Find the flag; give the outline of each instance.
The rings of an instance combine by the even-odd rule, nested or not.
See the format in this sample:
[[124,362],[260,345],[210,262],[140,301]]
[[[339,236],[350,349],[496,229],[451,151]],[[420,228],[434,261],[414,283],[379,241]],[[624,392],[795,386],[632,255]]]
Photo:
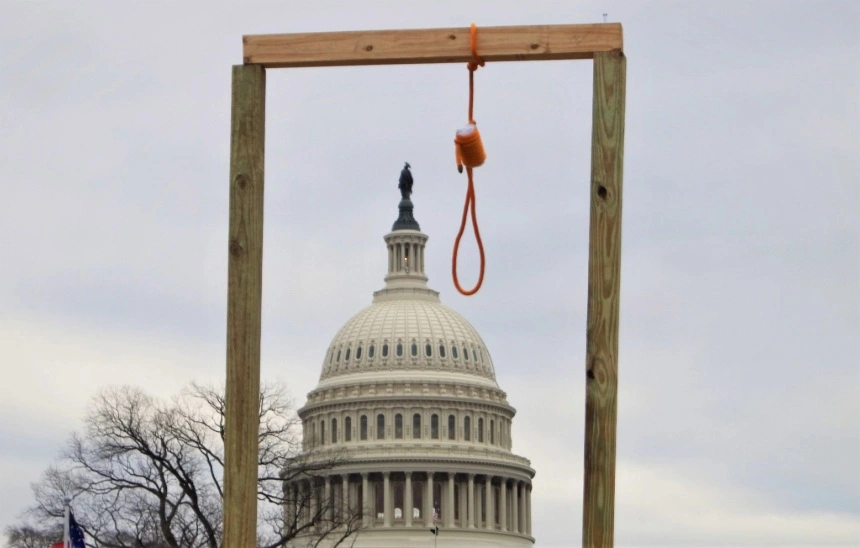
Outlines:
[[53,544],[50,548],[86,548],[83,531],[77,523],[70,508],[67,505],[64,527],[64,541]]
[[69,514],[69,548],[85,548],[84,533],[77,523],[70,509]]

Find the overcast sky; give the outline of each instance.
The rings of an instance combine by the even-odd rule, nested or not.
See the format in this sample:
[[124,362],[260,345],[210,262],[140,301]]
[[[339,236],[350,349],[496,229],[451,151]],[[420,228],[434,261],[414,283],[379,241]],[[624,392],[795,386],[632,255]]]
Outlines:
[[[618,545],[859,545],[860,541],[860,140],[860,2],[251,2],[244,3],[0,2],[0,368],[0,527],[8,526],[31,501],[30,488],[80,423],[90,396],[106,384],[133,384],[159,395],[172,395],[192,380],[221,382],[224,371],[231,65],[241,63],[242,34],[366,29],[602,22],[603,16],[623,23],[628,64],[623,230],[616,534]],[[413,164],[415,215],[430,238],[427,255],[430,284],[480,331],[494,358],[498,380],[516,409],[513,450],[531,459],[534,469],[534,532],[539,548],[574,546],[580,543],[588,209],[592,67],[589,61],[489,64],[478,72],[475,114],[488,152],[487,164],[476,171],[478,213],[488,259],[484,288],[471,299],[457,295],[450,278],[450,255],[464,193],[464,178],[454,170],[452,135],[466,118],[467,72],[462,65],[269,70],[267,96],[265,251],[262,376],[286,381],[300,404],[315,384],[328,343],[340,326],[381,288],[387,260],[382,237],[396,217],[397,179],[403,160]],[[476,276],[476,250],[469,237],[461,252],[461,278],[466,285]]]

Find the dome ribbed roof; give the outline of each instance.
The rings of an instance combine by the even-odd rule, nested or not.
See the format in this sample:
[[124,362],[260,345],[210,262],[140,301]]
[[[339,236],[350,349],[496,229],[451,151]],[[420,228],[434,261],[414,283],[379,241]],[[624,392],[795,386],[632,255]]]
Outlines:
[[332,341],[323,364],[321,380],[344,375],[396,370],[449,372],[480,377],[495,382],[495,373],[489,353],[483,341],[471,324],[458,313],[440,303],[435,295],[423,295],[417,298],[409,298],[405,295],[400,298],[377,298],[374,303],[356,314],[342,327]]

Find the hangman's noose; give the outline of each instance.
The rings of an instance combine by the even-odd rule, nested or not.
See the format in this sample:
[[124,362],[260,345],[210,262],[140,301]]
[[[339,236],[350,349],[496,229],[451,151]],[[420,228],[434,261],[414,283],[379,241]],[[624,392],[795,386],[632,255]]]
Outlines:
[[[469,82],[468,125],[456,132],[455,143],[455,148],[458,171],[462,172],[464,165],[467,173],[468,185],[460,227],[454,243],[452,262],[452,274],[455,287],[462,295],[469,296],[475,294],[480,288],[483,281],[485,269],[485,256],[476,216],[475,193],[473,179],[473,168],[483,164],[486,156],[473,114],[474,92],[474,73],[480,66],[484,66],[484,60],[477,54],[477,26],[473,23],[470,30],[470,39],[472,59],[468,62]],[[468,213],[471,212],[472,223],[480,255],[480,270],[478,280],[475,286],[469,290],[464,290],[459,282],[457,272],[457,259],[460,242],[464,232]]]

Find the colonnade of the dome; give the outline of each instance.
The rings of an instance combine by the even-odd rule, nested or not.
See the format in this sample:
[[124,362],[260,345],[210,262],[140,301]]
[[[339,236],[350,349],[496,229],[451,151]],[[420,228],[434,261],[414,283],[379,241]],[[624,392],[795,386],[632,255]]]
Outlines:
[[300,479],[286,484],[288,519],[295,519],[298,527],[319,513],[329,514],[328,519],[335,520],[340,516],[355,516],[362,521],[362,528],[405,528],[437,526],[447,528],[475,529],[515,534],[531,537],[531,482],[525,478],[506,475],[456,470],[456,465],[449,465],[445,471],[431,470],[408,470],[378,466],[374,472],[349,473],[332,472],[328,475]]
[[405,236],[401,233],[393,233],[387,238],[388,254],[389,258],[388,265],[388,275],[395,275],[400,273],[409,274],[424,275],[424,250],[427,237],[422,234],[417,232],[413,235],[407,232]]

